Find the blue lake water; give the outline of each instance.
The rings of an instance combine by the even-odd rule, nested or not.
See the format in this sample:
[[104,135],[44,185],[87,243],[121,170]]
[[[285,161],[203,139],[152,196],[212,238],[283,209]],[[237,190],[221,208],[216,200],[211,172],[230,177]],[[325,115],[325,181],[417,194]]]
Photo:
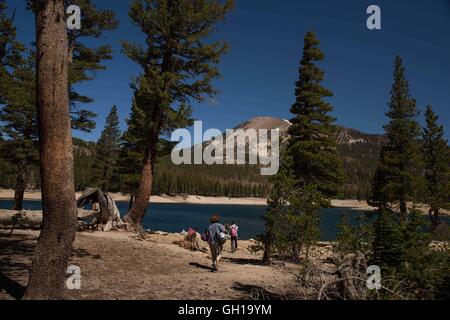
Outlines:
[[[203,232],[208,225],[209,217],[214,214],[219,214],[222,219],[221,223],[235,221],[239,225],[240,239],[250,239],[264,232],[264,221],[262,218],[265,213],[266,206],[217,205],[179,204],[150,204],[144,222],[144,228],[154,230],[170,232],[178,232],[186,230],[190,227],[199,232]],[[321,241],[328,241],[334,240],[338,231],[337,225],[340,223],[343,215],[348,215],[350,223],[356,223],[359,217],[364,215],[370,218],[375,214],[368,212],[351,210],[346,208],[333,208],[331,209],[324,209],[321,214]],[[24,201],[24,208],[30,210],[41,210],[41,201]],[[128,202],[116,202],[121,214],[126,214],[128,207]],[[12,205],[12,201],[8,200],[0,200],[0,209],[10,209]],[[449,224],[450,218],[444,216],[443,220]]]

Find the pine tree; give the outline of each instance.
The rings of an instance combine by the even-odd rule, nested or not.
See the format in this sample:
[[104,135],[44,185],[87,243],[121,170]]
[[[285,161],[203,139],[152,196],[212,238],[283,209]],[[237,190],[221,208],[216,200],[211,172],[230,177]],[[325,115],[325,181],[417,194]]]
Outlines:
[[405,251],[405,240],[402,233],[404,222],[400,221],[392,212],[385,208],[380,208],[378,218],[374,224],[374,233],[375,237],[373,243],[373,263],[379,266],[384,270],[390,272],[401,267],[401,264],[404,263]]
[[430,206],[429,214],[433,227],[437,227],[440,223],[439,215],[441,208],[450,208],[450,151],[447,140],[444,137],[444,130],[443,126],[438,124],[438,117],[434,112],[431,106],[427,106],[425,115],[426,119],[426,126],[423,130],[422,136],[423,142],[423,153],[425,173],[426,182],[425,195],[425,203]]
[[118,173],[120,177],[120,188],[123,193],[130,195],[130,210],[131,208],[139,186],[140,176],[140,172],[142,168],[143,156],[145,149],[145,144],[144,127],[145,116],[143,110],[141,110],[133,100],[129,119],[126,120],[127,126],[127,130],[123,133],[117,166],[118,166]]
[[[67,34],[69,42],[69,95],[71,111],[72,127],[75,129],[88,132],[95,128],[95,122],[93,119],[97,115],[93,112],[82,108],[82,105],[93,103],[93,99],[76,91],[75,86],[80,83],[93,80],[97,72],[106,69],[102,61],[112,59],[112,50],[111,46],[106,44],[92,47],[89,44],[101,38],[105,31],[110,31],[117,28],[118,22],[113,11],[100,9],[90,0],[72,0],[70,4],[79,6],[82,14],[82,25],[80,30],[67,30]],[[35,13],[36,0],[28,0],[28,7]]]
[[388,209],[393,205],[399,204],[401,217],[406,220],[408,213],[407,202],[415,200],[415,194],[418,188],[420,173],[420,150],[418,142],[418,138],[420,133],[420,127],[416,119],[418,112],[416,108],[416,101],[410,97],[409,84],[405,76],[405,71],[402,60],[398,55],[395,60],[394,73],[394,83],[392,87],[389,105],[389,110],[386,115],[390,118],[390,122],[384,127],[386,132],[387,142],[381,150],[380,155],[379,163],[373,183],[373,195],[372,199],[375,205]]
[[212,85],[212,80],[220,75],[217,66],[220,57],[225,51],[227,47],[224,43],[205,41],[213,32],[216,24],[224,19],[227,12],[231,9],[232,1],[228,0],[223,3],[217,0],[194,1],[186,0],[175,1],[171,0],[135,0],[131,2],[129,14],[135,24],[140,27],[146,38],[146,49],[140,45],[124,42],[123,49],[126,55],[142,67],[143,73],[133,84],[135,102],[144,113],[145,125],[142,129],[146,135],[146,144],[140,182],[133,207],[125,218],[132,228],[139,229],[147,207],[152,189],[155,162],[157,154],[157,145],[160,134],[169,132],[175,128],[183,127],[192,123],[190,103],[194,101],[203,101],[205,97],[214,95],[215,91]]
[[4,94],[3,99],[5,104],[0,111],[0,121],[5,124],[0,130],[10,139],[9,150],[6,154],[8,161],[16,166],[16,175],[15,192],[12,210],[22,210],[24,194],[26,188],[28,167],[38,162],[38,149],[37,144],[38,136],[35,87],[36,86],[35,75],[35,54],[30,51],[28,57],[19,65],[14,68],[7,82],[3,84]]
[[320,85],[324,78],[324,73],[315,63],[323,60],[324,56],[318,46],[320,42],[313,32],[307,32],[304,41],[304,51],[299,70],[300,77],[296,84],[296,101],[290,111],[296,116],[291,120],[292,125],[289,129],[289,153],[293,162],[293,173],[297,182],[297,187],[302,188],[309,186],[318,191],[323,195],[321,206],[329,206],[329,198],[338,196],[344,179],[343,166],[337,154],[335,134],[336,128],[334,123],[336,119],[329,114],[333,109],[332,105],[322,100],[332,96],[332,92]]
[[117,181],[113,181],[114,176],[116,173],[117,160],[119,156],[121,140],[121,134],[119,126],[119,118],[116,106],[113,106],[107,118],[105,126],[97,143],[96,148],[96,157],[93,168],[93,174],[96,184],[104,191],[111,191],[115,185],[116,189],[118,185]]
[[277,174],[269,178],[272,185],[272,191],[269,196],[267,201],[268,207],[264,219],[265,219],[264,252],[263,261],[265,264],[269,264],[273,253],[273,249],[282,247],[286,243],[283,243],[283,235],[285,234],[283,225],[289,199],[289,192],[295,188],[295,181],[293,178],[291,160],[284,147],[280,156],[280,168]]
[[34,79],[32,74],[30,78],[29,72],[33,65],[30,60],[24,61],[22,54],[26,48],[16,40],[16,29],[13,24],[13,18],[8,17],[6,10],[7,8],[5,1],[0,1],[0,104],[3,105],[0,109],[0,121],[5,124],[0,129],[8,139],[12,139],[14,143],[10,143],[8,152],[4,153],[8,161],[17,168],[14,200],[12,210],[21,210],[24,191],[26,187],[26,171],[27,163],[36,160],[36,150],[34,150],[33,145],[36,141],[37,131],[34,104]]
[[269,207],[266,217],[266,228],[264,261],[269,262],[272,248],[291,251],[294,257],[298,258],[301,250],[305,249],[307,254],[311,245],[320,238],[320,208],[330,206],[330,198],[338,195],[344,180],[343,166],[337,154],[335,135],[336,129],[334,123],[336,119],[329,115],[333,108],[329,103],[323,101],[323,98],[331,97],[333,93],[319,85],[324,78],[324,73],[315,63],[324,59],[324,55],[318,47],[319,42],[313,32],[307,32],[304,41],[304,51],[299,70],[300,77],[296,84],[296,103],[290,108],[295,117],[291,120],[292,125],[289,129],[286,154],[281,157],[282,162],[279,173],[273,178],[272,191],[268,201]]
[[[5,53],[4,62],[9,69],[16,70],[9,74],[4,69],[0,71],[0,76],[3,80],[0,85],[0,92],[3,101],[6,105],[0,117],[7,123],[6,130],[13,135],[7,133],[10,139],[17,140],[13,142],[16,147],[12,150],[10,159],[16,166],[15,200],[12,209],[20,210],[22,205],[28,167],[36,161],[37,149],[32,148],[36,143],[37,134],[36,129],[36,115],[35,97],[36,85],[34,80],[36,76],[34,63],[35,55],[34,50],[29,50],[28,57],[24,59],[20,54],[24,47],[15,40],[15,28],[2,11],[0,21],[0,46],[4,41]],[[92,119],[96,114],[79,108],[79,104],[94,102],[91,98],[79,94],[73,90],[73,86],[78,83],[94,79],[95,72],[106,68],[102,64],[102,60],[111,59],[111,48],[107,45],[103,45],[97,48],[90,48],[85,45],[83,39],[90,38],[100,38],[104,30],[112,30],[118,25],[114,17],[114,13],[108,10],[99,10],[88,0],[79,0],[74,3],[80,6],[83,13],[83,26],[81,30],[68,31],[69,43],[69,93],[71,112],[72,128],[88,132],[95,127],[95,123]],[[29,1],[29,8],[35,10],[35,1]],[[0,8],[4,8],[4,4],[0,3]],[[22,79],[16,77],[26,77]]]

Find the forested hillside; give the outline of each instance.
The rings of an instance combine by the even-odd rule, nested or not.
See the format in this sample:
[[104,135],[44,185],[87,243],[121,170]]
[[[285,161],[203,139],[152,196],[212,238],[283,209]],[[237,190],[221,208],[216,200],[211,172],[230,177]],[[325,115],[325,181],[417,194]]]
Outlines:
[[[185,165],[177,166],[173,165],[168,154],[159,158],[155,172],[155,183],[153,193],[173,195],[187,194],[211,196],[246,197],[266,197],[270,190],[270,185],[266,177],[260,175],[259,166],[245,165],[241,166],[235,165]],[[383,142],[383,136],[366,134],[356,130],[343,127],[339,127],[338,134],[338,148],[339,154],[343,160],[347,178],[342,195],[343,198],[352,198],[365,199],[368,193],[372,176],[377,164],[378,154]],[[75,172],[75,187],[79,192],[87,187],[97,186],[93,172],[96,155],[96,143],[74,138]],[[8,141],[0,140],[1,153],[0,158],[0,188],[14,188],[15,178],[13,164],[8,161]],[[259,129],[264,128],[269,129],[280,128],[282,135],[288,130],[288,126],[286,121],[279,119],[266,117],[253,119],[236,127],[246,129],[252,128]],[[33,166],[29,171],[27,178],[27,188],[40,188],[38,166]],[[119,173],[112,178],[111,191],[118,192],[126,190]]]

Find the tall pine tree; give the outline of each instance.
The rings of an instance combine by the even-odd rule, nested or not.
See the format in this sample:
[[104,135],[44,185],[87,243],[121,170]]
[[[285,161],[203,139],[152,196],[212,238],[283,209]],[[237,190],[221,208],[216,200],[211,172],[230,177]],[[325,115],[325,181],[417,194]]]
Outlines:
[[143,156],[145,149],[145,134],[142,129],[145,125],[145,114],[143,110],[138,107],[134,100],[133,100],[129,119],[126,120],[127,126],[127,130],[123,133],[118,162],[118,173],[120,177],[120,188],[122,192],[130,195],[130,200],[129,209],[131,209],[139,186],[140,176],[140,172],[142,168]]
[[387,140],[380,153],[379,164],[375,176],[373,186],[373,195],[372,199],[375,205],[389,210],[395,208],[398,204],[400,213],[403,219],[406,219],[408,215],[408,209],[407,205],[408,201],[417,200],[416,194],[420,181],[420,149],[418,141],[420,133],[420,126],[416,119],[418,112],[416,108],[416,101],[410,96],[409,85],[405,75],[405,69],[401,58],[398,55],[395,60],[394,71],[394,83],[391,90],[391,96],[389,104],[389,111],[385,114],[390,118],[390,122],[384,127],[386,132]]
[[97,185],[104,191],[112,191],[118,188],[118,181],[114,181],[115,175],[117,171],[116,167],[120,149],[121,139],[121,134],[119,126],[119,118],[116,106],[113,106],[108,116],[107,117],[105,126],[97,143],[96,148],[96,156],[93,168],[93,178]]
[[425,115],[426,119],[426,126],[423,130],[422,136],[423,142],[423,153],[426,185],[424,202],[430,206],[429,214],[433,227],[437,227],[440,222],[439,214],[442,208],[450,209],[450,149],[447,141],[444,137],[444,130],[443,126],[438,124],[438,117],[433,110],[431,106],[427,106]]
[[[37,149],[33,148],[37,138],[35,97],[36,85],[34,80],[36,76],[34,64],[35,54],[33,50],[29,50],[28,57],[24,58],[20,54],[24,49],[15,39],[15,30],[12,23],[2,11],[0,18],[0,34],[4,32],[4,37],[0,36],[0,46],[4,38],[5,56],[3,60],[12,72],[8,73],[4,69],[0,71],[1,78],[0,91],[3,102],[5,106],[0,114],[1,119],[6,123],[5,130],[8,137],[13,140],[14,148],[10,154],[10,159],[16,166],[15,200],[12,208],[18,210],[22,209],[23,196],[26,184],[27,173],[29,165],[36,161]],[[103,45],[93,48],[84,45],[86,39],[93,39],[100,38],[105,30],[111,30],[117,27],[117,23],[114,13],[109,10],[100,10],[89,0],[78,0],[73,3],[80,6],[83,15],[81,30],[68,30],[69,46],[69,96],[72,124],[72,128],[88,132],[96,127],[93,119],[96,115],[88,110],[80,109],[79,105],[94,102],[91,98],[77,93],[74,88],[76,84],[86,81],[93,80],[97,71],[105,69],[101,61],[113,58],[111,57],[112,50],[109,45]],[[35,1],[29,1],[29,7],[34,10]],[[0,8],[4,8],[4,4],[0,4]]]
[[297,188],[313,187],[323,195],[321,206],[330,206],[329,198],[336,197],[340,192],[344,180],[343,165],[337,154],[337,150],[335,118],[329,114],[334,110],[331,104],[322,100],[333,95],[331,91],[323,87],[321,83],[324,79],[324,72],[315,63],[324,60],[324,55],[318,46],[320,42],[313,32],[307,32],[304,41],[304,49],[299,71],[300,77],[296,84],[296,101],[291,108],[291,112],[295,117],[291,120],[292,125],[289,129],[289,153],[293,162],[293,173],[297,182]]
[[36,84],[35,78],[36,74],[35,61],[36,57],[34,52],[30,52],[25,61],[13,69],[8,81],[3,84],[4,92],[3,100],[5,104],[0,111],[0,120],[5,124],[0,129],[10,141],[8,153],[6,153],[6,157],[10,163],[14,164],[16,168],[16,175],[15,192],[12,210],[22,210],[24,194],[27,184],[27,174],[29,165],[35,165],[38,161],[38,148],[37,143],[38,137],[35,88]]
[[[10,148],[6,154],[9,162],[17,168],[17,174],[15,187],[16,191],[14,196],[13,209],[22,210],[22,202],[26,181],[26,167],[28,162],[35,160],[36,156],[36,151],[33,147],[33,139],[35,143],[37,131],[35,127],[36,117],[31,115],[35,114],[33,99],[34,99],[34,86],[30,86],[30,77],[34,84],[34,77],[29,75],[30,67],[31,69],[30,60],[24,61],[22,55],[25,49],[23,45],[18,42],[16,38],[16,29],[13,23],[13,17],[9,17],[7,11],[7,6],[5,1],[0,1],[0,120],[5,125],[0,129],[8,139],[13,140],[13,142],[8,144]],[[14,109],[19,112],[13,113]]]
[[147,207],[152,189],[159,136],[172,130],[192,123],[190,105],[192,101],[203,101],[205,97],[214,95],[215,91],[212,85],[212,80],[220,75],[217,66],[220,57],[228,47],[221,41],[205,41],[214,31],[217,23],[223,20],[232,6],[232,0],[223,2],[216,0],[193,1],[189,0],[133,0],[128,14],[146,36],[146,47],[125,42],[123,48],[126,55],[142,67],[143,74],[133,84],[135,102],[144,115],[145,148],[140,180],[135,202],[125,219],[133,229],[139,229]]
[[319,41],[313,32],[309,32],[305,35],[303,57],[300,63],[299,74],[299,79],[296,83],[296,100],[290,110],[294,115],[289,132],[286,155],[282,159],[285,163],[281,165],[280,173],[274,179],[273,189],[268,203],[269,207],[266,217],[266,241],[264,258],[265,262],[269,262],[272,246],[282,250],[287,248],[292,251],[293,257],[298,257],[302,248],[307,250],[320,236],[320,221],[319,216],[321,208],[330,206],[330,199],[338,195],[344,180],[343,166],[337,154],[335,135],[336,129],[335,118],[330,115],[333,109],[331,105],[322,99],[333,96],[330,91],[320,85],[324,78],[324,72],[315,64],[325,58],[318,46]]

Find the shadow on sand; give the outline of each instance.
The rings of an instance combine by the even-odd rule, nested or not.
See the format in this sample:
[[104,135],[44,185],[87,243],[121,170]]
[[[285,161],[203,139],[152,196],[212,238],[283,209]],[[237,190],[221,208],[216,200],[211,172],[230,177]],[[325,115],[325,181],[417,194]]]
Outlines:
[[[33,256],[37,237],[23,234],[10,236],[5,233],[0,233],[0,292],[4,292],[8,296],[17,300],[21,299],[25,291],[31,266]],[[83,249],[73,249],[71,256],[78,258],[89,257],[96,260],[101,259],[101,255],[94,255]]]
[[206,270],[211,271],[213,271],[213,268],[211,267],[200,264],[198,263],[192,262],[190,263],[189,264],[189,265],[197,268]]

